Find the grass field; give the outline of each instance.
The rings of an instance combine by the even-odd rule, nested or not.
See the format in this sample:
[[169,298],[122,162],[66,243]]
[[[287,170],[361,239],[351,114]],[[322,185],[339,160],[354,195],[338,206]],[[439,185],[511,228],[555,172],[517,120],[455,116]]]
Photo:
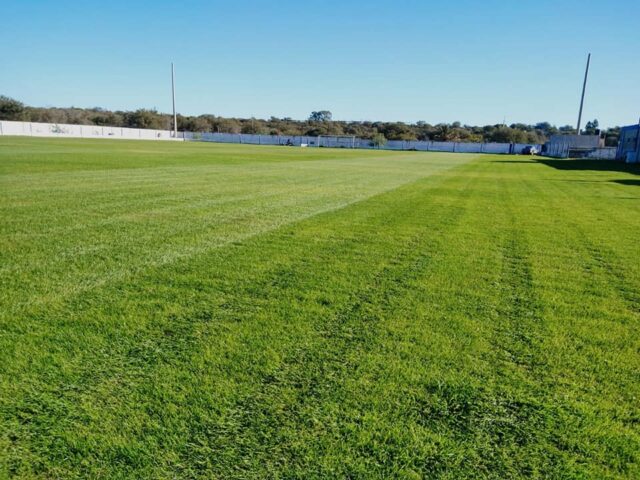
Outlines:
[[409,152],[364,151],[146,142],[0,138],[0,478],[640,478],[640,170],[614,163]]

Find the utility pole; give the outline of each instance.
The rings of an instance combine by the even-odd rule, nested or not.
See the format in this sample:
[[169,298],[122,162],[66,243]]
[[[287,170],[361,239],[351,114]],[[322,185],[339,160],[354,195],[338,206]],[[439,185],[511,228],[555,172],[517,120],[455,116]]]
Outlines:
[[172,89],[173,116],[174,136],[174,138],[177,138],[177,116],[176,112],[175,93],[175,76],[174,65],[172,61],[171,66]]
[[581,122],[583,109],[584,101],[585,94],[590,63],[591,53],[589,53],[588,56],[585,73],[583,85],[580,105],[578,121],[577,126],[577,134],[580,135]]

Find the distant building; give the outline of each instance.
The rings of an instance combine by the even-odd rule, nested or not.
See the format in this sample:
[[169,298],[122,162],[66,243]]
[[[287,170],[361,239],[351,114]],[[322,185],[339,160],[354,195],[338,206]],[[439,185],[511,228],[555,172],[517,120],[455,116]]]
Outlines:
[[588,156],[588,154],[596,149],[604,148],[604,140],[599,135],[553,135],[548,142],[544,145],[543,154],[548,156],[562,158],[578,158]]
[[622,127],[620,133],[618,146],[616,154],[617,159],[630,163],[640,163],[640,125],[632,125],[630,126]]

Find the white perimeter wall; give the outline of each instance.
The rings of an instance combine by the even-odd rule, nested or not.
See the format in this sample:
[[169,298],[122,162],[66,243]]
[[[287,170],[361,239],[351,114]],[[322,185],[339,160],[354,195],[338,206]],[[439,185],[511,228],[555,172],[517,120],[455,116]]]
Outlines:
[[[34,136],[43,137],[95,138],[137,139],[156,140],[174,140],[172,131],[164,130],[143,129],[84,125],[58,124],[8,121],[0,121],[0,135]],[[183,137],[180,131],[177,140],[182,141]]]
[[[0,135],[36,136],[43,137],[99,138],[195,141],[273,145],[285,145],[289,142],[294,145],[305,144],[312,147],[317,146],[319,138],[314,136],[288,136],[217,133],[204,133],[178,132],[178,138],[174,140],[172,131],[115,127],[7,121],[0,121]],[[444,142],[430,141],[390,141],[380,148],[390,150],[411,150],[468,153],[519,154],[528,144],[486,143]],[[370,140],[358,138],[321,137],[321,146],[338,148],[354,146],[356,148],[371,149],[375,148]]]
[[[304,144],[315,148],[319,142],[322,147],[345,148],[374,149],[372,141],[368,139],[327,136],[320,137],[314,136],[261,135],[221,133],[200,133],[184,132],[185,140],[224,143],[235,143],[265,145],[285,145],[290,144],[298,146]],[[380,149],[391,150],[412,150],[446,152],[506,154],[511,153],[520,154],[525,147],[533,144],[480,143],[390,140]],[[541,145],[534,145],[540,151]]]

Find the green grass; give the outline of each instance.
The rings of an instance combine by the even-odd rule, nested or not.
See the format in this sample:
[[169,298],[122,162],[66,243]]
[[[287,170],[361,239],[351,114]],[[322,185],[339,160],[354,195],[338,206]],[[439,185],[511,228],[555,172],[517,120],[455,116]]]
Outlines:
[[0,478],[640,478],[640,170],[616,164],[584,161],[537,160],[520,157],[260,147],[185,143],[0,138]]

